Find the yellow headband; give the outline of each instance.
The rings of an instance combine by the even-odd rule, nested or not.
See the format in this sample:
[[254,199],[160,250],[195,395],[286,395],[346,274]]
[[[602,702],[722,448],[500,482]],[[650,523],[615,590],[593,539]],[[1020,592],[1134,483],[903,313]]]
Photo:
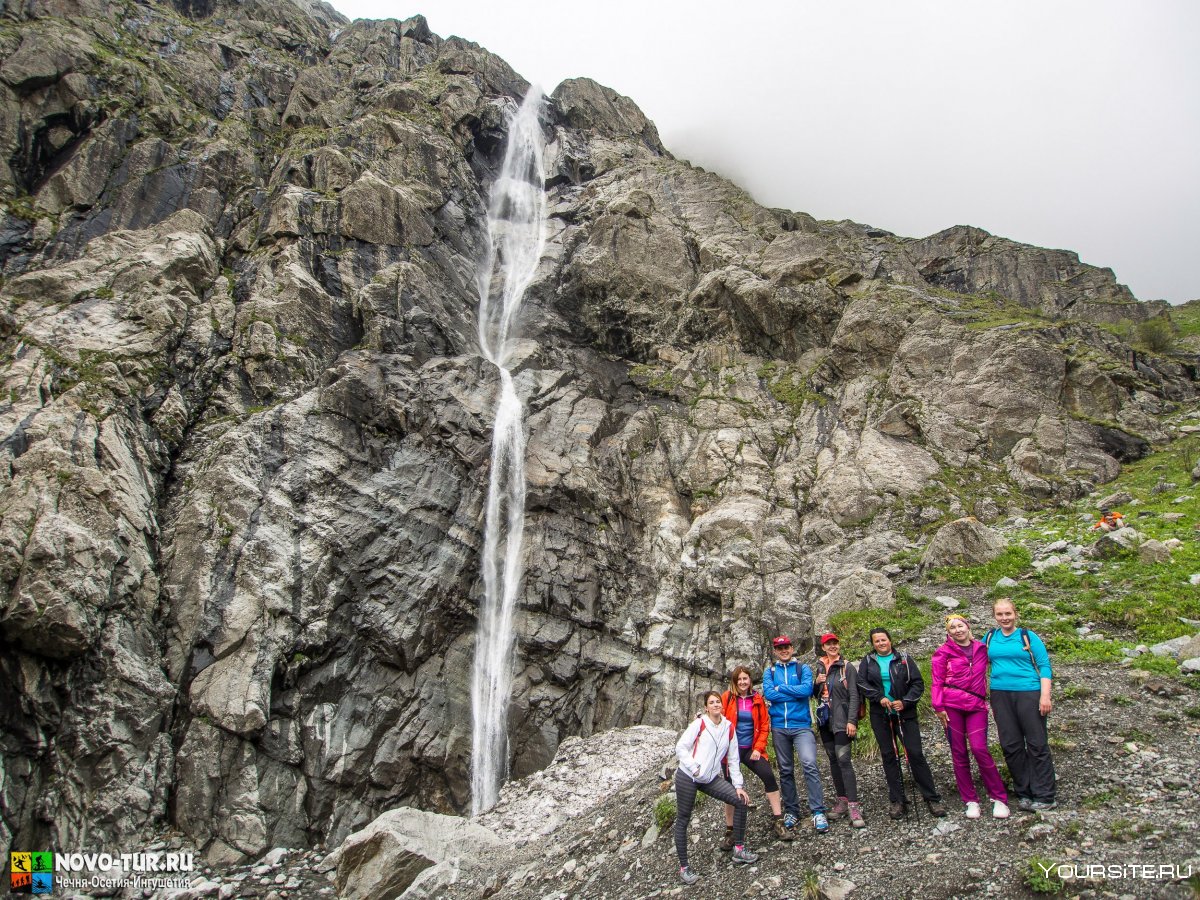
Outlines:
[[952,620],[959,619],[963,621],[969,625],[969,623],[965,616],[959,613],[951,613],[945,616],[944,624],[948,627]]

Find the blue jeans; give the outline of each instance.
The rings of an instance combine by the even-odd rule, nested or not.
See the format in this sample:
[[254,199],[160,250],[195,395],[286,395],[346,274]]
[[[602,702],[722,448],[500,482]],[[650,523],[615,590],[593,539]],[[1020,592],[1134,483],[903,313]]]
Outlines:
[[772,734],[776,758],[779,765],[782,797],[785,812],[800,819],[800,808],[796,785],[794,760],[798,753],[805,781],[808,804],[811,814],[821,813],[825,811],[820,775],[817,765],[817,748],[815,736],[811,728],[799,729],[772,729]]

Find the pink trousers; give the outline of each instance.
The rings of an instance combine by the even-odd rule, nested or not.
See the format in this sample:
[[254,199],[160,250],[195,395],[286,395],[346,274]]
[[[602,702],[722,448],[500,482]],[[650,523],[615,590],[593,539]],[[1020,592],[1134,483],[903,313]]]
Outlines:
[[991,799],[1007,803],[1007,792],[988,747],[988,715],[986,709],[970,712],[947,708],[948,720],[948,733],[957,788],[963,802],[979,802],[977,793],[971,773],[968,746],[976,761],[984,787]]

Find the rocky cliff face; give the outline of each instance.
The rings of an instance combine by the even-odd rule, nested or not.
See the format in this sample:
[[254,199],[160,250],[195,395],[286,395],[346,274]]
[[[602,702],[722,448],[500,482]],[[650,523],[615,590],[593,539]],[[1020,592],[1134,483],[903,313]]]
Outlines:
[[[0,844],[71,846],[126,839],[174,823],[219,862],[341,838],[396,804],[460,810],[468,799],[469,675],[495,371],[480,358],[474,322],[487,193],[503,148],[506,115],[527,84],[501,60],[468,41],[435,37],[423,20],[348,23],[322,4],[180,0],[174,6],[82,0],[31,0],[0,18],[0,161],[4,403],[0,405]],[[1141,319],[1159,312],[1071,254],[1028,247],[961,227],[916,242],[859,225],[759,207],[738,187],[671,156],[635,103],[583,78],[559,85],[545,111],[551,233],[523,314],[518,384],[529,408],[527,563],[511,724],[516,775],[544,766],[564,737],[632,723],[673,724],[732,661],[759,661],[768,631],[810,632],[814,604],[863,569],[898,575],[891,559],[936,524],[969,512],[988,520],[1029,502],[1079,495],[1165,437],[1153,415],[1194,392],[1194,366],[1138,354],[1089,320]]]

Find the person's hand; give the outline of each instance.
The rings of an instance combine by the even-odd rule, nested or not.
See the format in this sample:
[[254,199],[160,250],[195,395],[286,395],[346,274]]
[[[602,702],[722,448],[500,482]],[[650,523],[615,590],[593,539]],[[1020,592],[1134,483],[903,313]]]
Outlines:
[[898,713],[902,711],[904,707],[904,704],[902,700],[894,700],[891,708],[893,712]]
[[821,684],[827,681],[827,677],[825,673],[821,673],[816,676],[814,683],[817,684]]
[[935,711],[937,717],[944,727],[948,727],[948,715],[943,709]]
[[1040,699],[1039,706],[1039,711],[1042,716],[1048,716],[1053,707],[1053,704],[1050,696],[1043,694]]
[[885,710],[890,712],[892,708],[892,702],[890,698],[885,697],[880,701],[881,705]]
[[750,803],[750,799],[748,793],[742,788],[736,789],[736,793],[738,797],[742,802],[748,806]]
[[750,755],[750,761],[756,761],[762,759],[762,755],[758,750],[753,750]]
[[853,738],[856,736],[857,730],[857,726],[853,723],[847,723],[846,728],[846,733],[848,737]]

